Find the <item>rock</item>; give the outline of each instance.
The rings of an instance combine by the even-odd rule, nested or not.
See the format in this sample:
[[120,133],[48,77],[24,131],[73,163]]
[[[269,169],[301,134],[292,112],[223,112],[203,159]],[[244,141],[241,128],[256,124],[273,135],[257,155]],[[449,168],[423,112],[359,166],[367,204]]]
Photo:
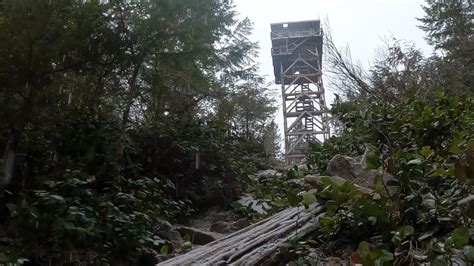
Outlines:
[[157,224],[158,230],[158,231],[157,235],[163,239],[168,240],[171,245],[172,250],[175,250],[180,248],[183,242],[183,240],[179,231],[172,226],[168,221],[163,220],[159,220]]
[[231,222],[238,218],[235,214],[230,211],[216,211],[216,212],[208,214],[212,221],[212,222],[216,222],[223,221]]
[[183,238],[187,233],[191,236],[192,242],[193,244],[202,245],[215,241],[217,238],[213,235],[211,233],[202,231],[198,229],[184,226],[178,226],[180,227],[176,227],[176,229],[180,234]]
[[296,186],[304,186],[305,182],[303,179],[291,179],[287,181],[288,184]]
[[[362,175],[353,180],[354,183],[360,186],[365,187],[371,189],[375,189],[375,177],[384,175],[382,179],[385,185],[388,181],[393,179],[393,176],[387,173],[384,173],[384,171],[380,169],[373,169],[371,170],[366,170],[366,172]],[[398,190],[394,187],[385,186],[390,194],[390,195],[394,195],[394,193]],[[387,194],[387,193],[384,188],[382,192],[382,194]]]
[[249,221],[245,218],[233,222],[219,221],[218,221],[213,224],[209,227],[211,232],[215,232],[223,234],[227,234],[232,232],[237,231],[248,226],[249,226]]
[[[352,180],[356,184],[362,187],[373,189],[375,188],[375,180],[376,176],[383,176],[384,183],[393,178],[393,176],[385,172],[381,169],[371,169],[369,170],[365,168],[365,154],[360,163],[353,158],[347,156],[337,155],[328,163],[328,173],[332,176],[337,176],[347,180]],[[390,190],[390,193],[392,194],[396,191]]]
[[277,171],[272,169],[267,169],[269,170],[261,170],[254,174],[254,175],[260,179],[266,179],[276,177],[280,177],[283,175]]
[[[305,183],[306,183],[312,186],[312,187],[321,188],[321,180],[324,176],[308,175],[304,177]],[[343,185],[345,182],[350,181],[355,181],[353,180],[349,180],[342,178],[338,176],[326,176],[327,177],[334,183],[339,186]],[[355,186],[360,192],[368,194],[372,192],[372,190],[368,188],[361,186],[357,184],[354,184]]]
[[249,221],[245,218],[243,218],[231,224],[231,229],[235,231],[237,231],[246,227],[250,225]]
[[175,229],[172,229],[167,232],[166,236],[165,240],[166,239],[171,243],[173,250],[179,249],[183,245],[184,241],[179,231]]
[[210,226],[210,230],[211,232],[215,232],[225,234],[230,232],[231,230],[231,226],[228,222],[222,221],[218,221]]
[[319,176],[311,175],[307,175],[304,177],[304,181],[307,185],[308,184],[313,187],[317,187],[319,184],[320,177]]
[[237,220],[241,218],[241,217],[232,211],[220,208],[215,206],[207,209],[206,211],[197,215],[190,220],[188,226],[199,229],[205,231],[211,231],[211,225],[221,221],[226,222],[230,224]]
[[323,176],[309,175],[304,177],[305,182],[309,184],[314,187],[321,187],[321,180],[325,177],[329,178],[332,182],[340,186],[340,185],[344,184],[344,183],[349,180],[340,177],[338,176]]
[[353,158],[347,156],[337,155],[331,159],[329,163],[327,168],[328,172],[331,176],[338,176],[348,180],[353,179],[358,177],[362,174],[363,170],[362,166],[356,162]]

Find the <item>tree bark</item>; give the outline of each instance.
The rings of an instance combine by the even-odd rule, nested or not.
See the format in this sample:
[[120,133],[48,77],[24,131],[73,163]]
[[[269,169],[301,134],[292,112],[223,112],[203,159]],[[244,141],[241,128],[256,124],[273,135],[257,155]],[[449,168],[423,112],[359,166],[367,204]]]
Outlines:
[[314,205],[307,210],[301,207],[290,208],[275,215],[250,226],[225,237],[193,250],[185,254],[171,259],[158,264],[163,266],[170,265],[272,265],[280,261],[285,248],[290,241],[297,241],[319,229],[318,218],[322,214],[323,206]]
[[27,82],[24,91],[24,99],[23,103],[16,113],[13,117],[10,123],[10,133],[6,144],[4,150],[2,159],[3,161],[3,172],[0,178],[0,187],[4,187],[9,185],[14,176],[16,153],[18,145],[20,138],[24,131],[27,122],[31,114],[32,107],[31,96],[31,89]]
[[122,161],[125,143],[126,135],[131,109],[132,106],[138,94],[137,87],[137,81],[142,64],[140,59],[140,63],[136,64],[134,68],[132,76],[129,81],[129,89],[130,89],[128,97],[127,97],[124,110],[122,114],[122,119],[121,123],[120,136],[117,153],[117,162],[119,163]]

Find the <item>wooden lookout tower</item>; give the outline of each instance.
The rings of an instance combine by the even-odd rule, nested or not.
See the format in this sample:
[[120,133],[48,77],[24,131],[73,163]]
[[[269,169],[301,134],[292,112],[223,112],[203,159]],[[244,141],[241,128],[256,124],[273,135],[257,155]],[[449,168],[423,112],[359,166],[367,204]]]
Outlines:
[[282,99],[284,120],[285,146],[285,156],[288,163],[293,164],[300,164],[307,154],[309,142],[321,142],[327,140],[330,134],[321,70],[322,62],[323,33],[318,19],[313,21],[306,21],[271,24],[272,54],[275,80],[276,84],[281,84]]

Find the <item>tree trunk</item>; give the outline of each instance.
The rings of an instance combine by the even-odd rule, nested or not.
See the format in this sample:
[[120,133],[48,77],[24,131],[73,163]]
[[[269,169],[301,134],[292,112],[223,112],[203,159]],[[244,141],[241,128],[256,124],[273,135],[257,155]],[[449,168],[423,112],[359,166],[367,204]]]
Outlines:
[[131,108],[136,98],[138,93],[137,88],[137,81],[138,77],[141,67],[141,63],[135,66],[132,76],[129,81],[129,87],[130,89],[128,97],[127,97],[124,110],[122,114],[122,120],[120,132],[120,136],[117,151],[117,162],[119,163],[122,161],[125,143],[126,135]]
[[297,241],[319,229],[318,218],[322,213],[323,207],[316,205],[311,207],[307,210],[301,207],[296,207],[285,210],[275,215],[225,237],[195,249],[185,254],[163,262],[157,265],[263,265],[273,265],[280,262],[290,241]]
[[4,164],[3,167],[3,172],[0,178],[0,187],[5,187],[10,183],[14,176],[16,153],[17,148],[20,138],[24,131],[26,124],[30,117],[32,108],[31,95],[31,90],[28,84],[26,84],[24,94],[24,101],[20,108],[17,110],[10,123],[10,134],[7,141],[4,151],[2,159]]

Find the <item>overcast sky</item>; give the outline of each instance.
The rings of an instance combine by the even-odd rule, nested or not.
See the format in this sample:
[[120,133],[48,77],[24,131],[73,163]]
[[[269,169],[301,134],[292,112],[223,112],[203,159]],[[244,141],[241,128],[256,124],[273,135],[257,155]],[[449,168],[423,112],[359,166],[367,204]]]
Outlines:
[[[432,51],[423,38],[425,33],[416,27],[420,23],[415,19],[424,15],[422,8],[423,0],[234,0],[237,10],[242,17],[248,17],[254,24],[254,32],[251,39],[260,43],[260,57],[257,59],[261,66],[261,74],[266,75],[269,82],[273,81],[273,74],[271,54],[270,25],[272,23],[319,19],[329,22],[334,40],[339,47],[349,45],[353,57],[368,67],[375,55],[375,50],[383,45],[383,40],[392,36],[401,39],[412,42],[428,56]],[[278,111],[276,120],[281,128],[283,123],[281,106]],[[330,103],[333,98],[333,91],[326,86],[326,98]],[[279,93],[279,86],[273,86]],[[278,95],[279,100],[282,95]]]

